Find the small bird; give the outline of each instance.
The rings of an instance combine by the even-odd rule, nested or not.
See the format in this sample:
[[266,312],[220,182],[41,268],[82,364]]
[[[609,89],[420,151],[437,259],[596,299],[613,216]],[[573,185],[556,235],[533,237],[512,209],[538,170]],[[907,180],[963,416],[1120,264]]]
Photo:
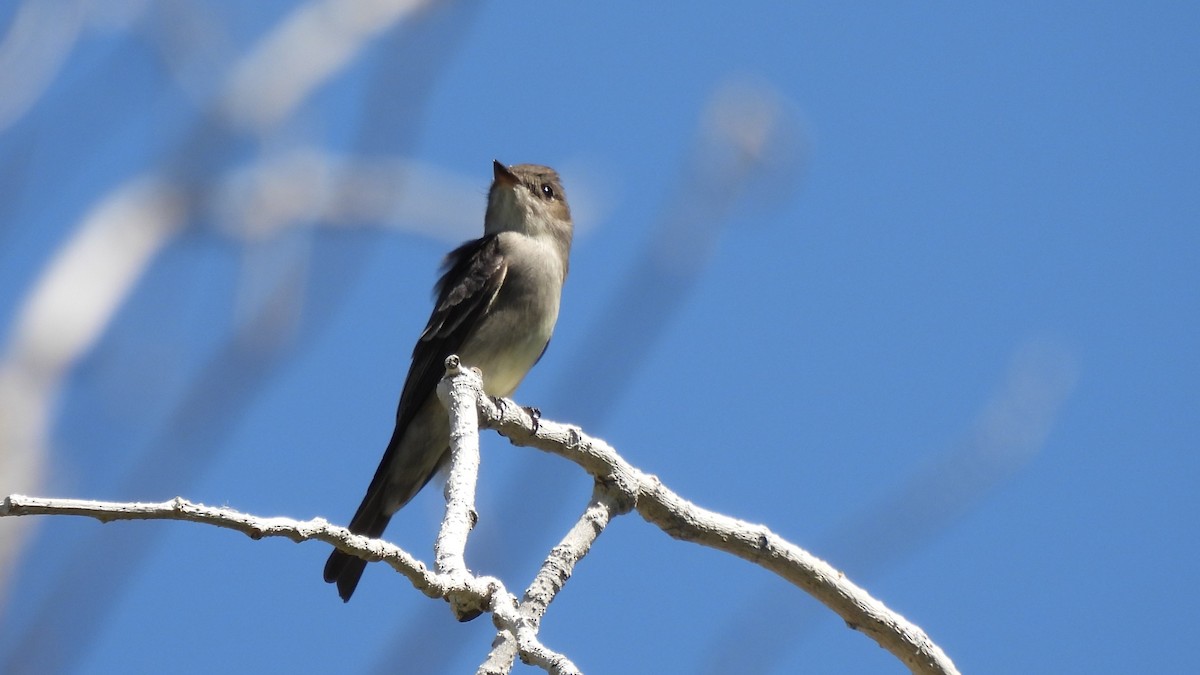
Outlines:
[[[482,238],[464,243],[446,256],[435,290],[436,305],[413,350],[412,363],[400,395],[394,432],[363,500],[349,524],[351,532],[374,538],[381,536],[393,514],[411,500],[449,459],[449,424],[447,412],[434,391],[444,372],[444,360],[451,354],[459,355],[464,365],[481,369],[485,392],[492,396],[509,396],[544,353],[556,323],[573,234],[571,215],[558,174],[549,167],[525,164],[507,167],[495,160],[494,179],[489,192]],[[366,566],[365,560],[334,550],[323,569],[325,582],[336,583],[341,599],[349,601]]]

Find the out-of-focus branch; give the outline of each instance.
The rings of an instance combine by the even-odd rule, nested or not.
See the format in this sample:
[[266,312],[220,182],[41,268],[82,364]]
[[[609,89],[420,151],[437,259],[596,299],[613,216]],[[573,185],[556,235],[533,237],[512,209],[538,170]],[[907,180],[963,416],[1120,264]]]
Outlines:
[[[33,490],[40,484],[41,468],[46,452],[50,426],[67,373],[94,345],[149,263],[182,226],[184,207],[181,195],[152,180],[133,181],[100,205],[85,218],[70,240],[61,247],[20,308],[9,340],[0,358],[0,492]],[[6,536],[0,537],[0,580],[6,579],[27,529],[12,523],[2,528]]]
[[320,226],[335,229],[354,227],[396,229],[450,242],[462,241],[479,227],[479,183],[460,174],[397,156],[339,155],[317,147],[301,147],[269,154],[224,175],[210,205],[221,230],[240,242],[270,241],[290,228]]
[[585,339],[568,361],[573,364],[572,375],[561,380],[550,398],[581,416],[586,427],[602,423],[659,339],[707,269],[726,229],[740,220],[734,215],[739,205],[753,214],[784,204],[799,188],[805,157],[804,133],[797,111],[775,88],[752,77],[732,80],[715,89],[705,107],[690,149],[683,158],[678,183],[656,220],[647,227],[653,234],[604,307],[595,313]]
[[0,42],[0,93],[0,132],[4,131],[23,116],[37,101],[54,79],[75,44],[83,26],[87,10],[86,3],[75,0],[26,0],[15,11],[10,26]]
[[299,8],[271,32],[235,69],[224,102],[225,113],[235,124],[250,129],[261,130],[271,129],[288,116],[313,90],[346,67],[372,39],[430,4],[429,0],[315,0]]
[[[918,468],[890,493],[864,506],[862,512],[833,527],[820,538],[820,548],[865,579],[900,560],[941,533],[1010,478],[1041,451],[1078,378],[1078,357],[1073,351],[1047,338],[1031,338],[1016,347],[1007,370],[967,436],[947,453]],[[710,644],[704,673],[714,675],[735,669],[764,673],[777,665],[785,653],[803,639],[819,610],[782,599],[774,586],[764,583],[759,591],[746,594],[740,605],[727,613],[725,629],[718,632],[721,637]],[[754,655],[748,663],[745,654]]]
[[[244,137],[288,136],[286,122],[302,111],[313,92],[334,78],[381,36],[394,35],[403,41],[429,28],[415,21],[436,3],[422,0],[308,0],[287,11],[284,19],[246,47],[228,43],[220,19],[199,29],[207,33],[190,42],[161,31],[166,25],[192,31],[199,25],[166,8],[151,13],[145,31],[161,30],[156,42],[179,61],[167,69],[191,95],[202,116],[168,147],[148,179],[123,179],[93,212],[122,199],[128,213],[127,224],[143,223],[155,237],[165,231],[156,250],[144,254],[110,304],[115,311],[137,286],[137,278],[184,226],[212,222],[211,214],[240,218],[220,201],[244,149]],[[211,461],[244,405],[278,367],[301,331],[312,333],[355,276],[340,271],[332,282],[310,284],[321,293],[302,293],[311,269],[317,268],[303,250],[271,271],[266,283],[258,268],[247,274],[240,307],[253,306],[188,389],[164,430],[121,481],[136,495],[149,485],[187,484]],[[103,540],[112,555],[95,558],[67,554],[63,572],[41,578],[48,592],[12,626],[0,650],[0,671],[25,668],[37,672],[67,671],[88,647],[98,624],[153,539],[152,531],[136,529]],[[46,387],[39,364],[20,361],[29,351],[12,348],[22,327],[17,320],[0,364],[0,493],[34,491],[67,369]],[[312,192],[331,198],[320,205],[342,215],[358,193],[379,195],[381,181],[397,177],[386,160],[359,172],[354,156],[321,174],[325,186]],[[431,49],[418,60],[403,50],[389,49],[380,69],[426,83],[434,81],[448,49]],[[398,139],[412,139],[425,95],[411,87],[389,86],[385,92],[400,92],[410,114],[388,116],[387,125]],[[0,596],[8,590],[18,551],[28,538],[9,533],[19,522],[10,522],[0,536]],[[84,11],[129,23],[143,12],[112,13],[117,3],[64,2],[26,3],[27,7],[78,5]],[[163,219],[155,213],[156,199],[140,188],[150,183],[174,198],[180,210]],[[116,262],[142,250],[117,237],[99,242],[113,250]],[[358,146],[399,156],[405,148],[374,135]],[[58,298],[84,299],[104,285],[76,274],[71,279],[87,281],[82,288]],[[105,333],[114,311],[95,323],[94,337]],[[252,168],[271,162],[268,152],[247,162]],[[284,227],[256,222],[261,231],[276,232]],[[198,451],[179,452],[180,437]],[[284,209],[283,216],[324,216],[324,212],[295,214]],[[443,24],[431,40],[458,26]],[[0,64],[8,52],[10,41],[0,44]],[[200,431],[190,435],[178,431],[186,426]],[[328,248],[316,261],[328,262]],[[94,582],[100,578],[109,580],[101,589]],[[412,66],[398,70],[392,60]],[[377,198],[370,206],[390,206]],[[133,227],[116,230],[129,237]],[[77,550],[96,550],[81,542]],[[88,353],[91,341],[75,355]]]

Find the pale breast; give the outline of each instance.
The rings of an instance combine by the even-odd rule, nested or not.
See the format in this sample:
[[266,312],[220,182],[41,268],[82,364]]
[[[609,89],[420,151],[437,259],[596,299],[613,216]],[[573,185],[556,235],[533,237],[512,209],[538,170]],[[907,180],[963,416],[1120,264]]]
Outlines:
[[501,250],[507,265],[506,277],[484,320],[459,351],[465,365],[481,368],[485,391],[492,396],[508,396],[513,392],[543,352],[553,332],[557,318],[563,280],[562,263],[552,247],[518,233],[502,233]]

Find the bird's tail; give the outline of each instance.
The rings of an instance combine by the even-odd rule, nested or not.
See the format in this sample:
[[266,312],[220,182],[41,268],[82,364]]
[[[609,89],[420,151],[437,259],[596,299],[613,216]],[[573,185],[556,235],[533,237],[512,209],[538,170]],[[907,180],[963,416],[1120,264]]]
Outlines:
[[[437,472],[438,468],[448,457],[448,438],[442,437],[426,438],[428,434],[418,419],[416,452],[401,445],[411,427],[398,422],[388,446],[363,499],[348,526],[350,532],[377,539],[382,536],[393,514],[415,496]],[[339,596],[345,601],[349,601],[365,569],[366,560],[335,550],[330,556],[324,569],[324,580],[337,585]],[[432,415],[445,414],[439,409],[433,409]]]
[[[357,586],[366,566],[365,560],[335,549],[328,559],[324,569],[324,580],[329,583],[336,583],[339,595],[344,602],[348,602]],[[348,527],[354,533],[373,538],[381,537],[392,516],[384,512],[380,500],[383,490],[372,490],[366,496],[353,517]]]

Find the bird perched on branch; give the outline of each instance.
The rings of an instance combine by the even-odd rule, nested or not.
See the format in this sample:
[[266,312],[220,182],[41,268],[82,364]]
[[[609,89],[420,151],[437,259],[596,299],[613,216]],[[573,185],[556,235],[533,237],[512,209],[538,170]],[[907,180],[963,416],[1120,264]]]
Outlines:
[[[348,526],[352,532],[374,538],[381,536],[393,514],[413,498],[449,458],[449,425],[447,413],[436,393],[447,355],[458,354],[463,364],[481,369],[486,394],[509,397],[545,351],[556,323],[573,234],[570,211],[557,173],[549,167],[525,164],[506,167],[497,161],[489,194],[482,237],[459,246],[446,257],[436,289],[436,305],[413,351],[412,362],[399,400],[395,430],[363,500]],[[347,602],[356,588],[367,562],[335,549],[324,568],[324,581],[337,584],[340,597]]]

